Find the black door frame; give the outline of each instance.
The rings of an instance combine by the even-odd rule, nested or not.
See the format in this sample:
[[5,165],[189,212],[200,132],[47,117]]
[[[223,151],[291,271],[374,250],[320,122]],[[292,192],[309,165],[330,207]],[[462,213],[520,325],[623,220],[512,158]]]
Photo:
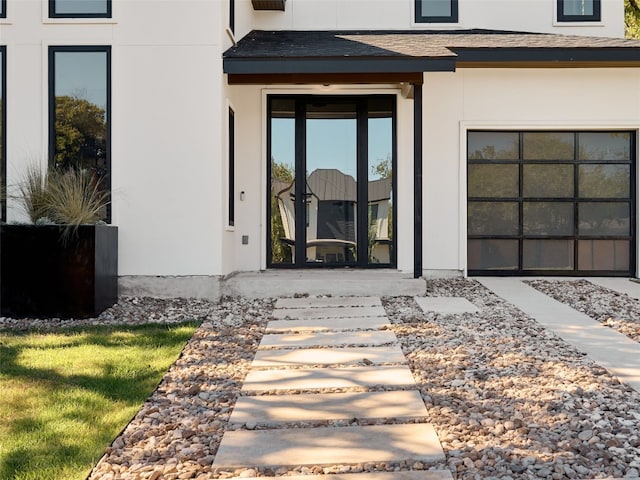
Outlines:
[[[266,195],[267,216],[266,220],[267,268],[342,268],[346,267],[361,268],[397,268],[397,181],[395,173],[397,166],[397,108],[396,95],[391,94],[351,95],[313,95],[309,94],[297,95],[273,94],[267,96],[267,182]],[[309,103],[320,100],[327,103],[351,103],[357,105],[357,221],[356,235],[357,261],[351,262],[326,264],[306,261],[306,213],[304,208],[300,208],[300,202],[305,198],[306,188],[306,181],[300,181],[300,175],[306,176],[306,107]],[[368,263],[367,247],[368,241],[368,228],[368,182],[359,180],[368,178],[368,116],[367,101],[375,97],[392,99],[392,184],[391,213],[393,221],[389,264]],[[295,219],[295,240],[297,245],[292,263],[273,263],[271,243],[271,174],[271,127],[272,103],[273,99],[289,99],[295,101],[295,196],[296,200]]]

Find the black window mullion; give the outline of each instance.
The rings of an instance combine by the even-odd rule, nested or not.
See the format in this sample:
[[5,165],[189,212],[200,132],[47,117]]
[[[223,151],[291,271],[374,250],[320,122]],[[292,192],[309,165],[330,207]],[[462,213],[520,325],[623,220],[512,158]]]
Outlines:
[[631,239],[629,249],[630,273],[631,277],[636,275],[637,248],[635,239],[637,234],[636,231],[637,226],[636,217],[636,201],[637,187],[636,172],[637,138],[636,133],[632,133],[630,137],[631,146],[630,147],[630,158],[631,162],[630,173],[630,196],[629,200],[630,208],[630,222],[631,220],[630,231]]
[[[272,223],[271,219],[273,214],[272,207],[272,163],[270,160],[266,162],[267,166],[267,174],[266,176],[268,184],[266,189],[266,197],[265,199],[267,211],[266,232],[267,259],[267,267],[273,267],[273,252],[271,239],[273,238]],[[267,152],[267,159],[272,159],[272,131],[273,111],[272,107],[273,97],[269,96],[267,98],[267,122],[266,126]]]
[[306,262],[306,159],[306,103],[300,99],[296,99],[295,106],[295,205],[295,241],[296,243],[294,265],[301,266]]
[[397,222],[397,185],[397,176],[395,172],[397,172],[397,119],[396,121],[397,105],[395,98],[393,101],[392,116],[392,203],[391,207],[392,231],[391,254],[390,260],[393,267],[397,266]]
[[357,176],[356,180],[357,190],[357,203],[355,223],[357,232],[356,238],[357,244],[357,264],[363,266],[368,263],[368,235],[370,226],[368,220],[368,109],[367,107],[368,103],[366,99],[359,99],[357,103],[357,126],[356,130],[357,142]]
[[7,104],[6,97],[6,48],[5,46],[0,46],[0,131],[0,201],[1,205],[0,212],[0,221],[6,221],[7,208],[6,207],[6,167],[7,163],[6,156],[6,108]]
[[574,135],[574,159],[573,163],[574,173],[574,198],[573,200],[574,224],[573,228],[574,232],[574,271],[579,269],[578,261],[579,259],[579,240],[578,236],[579,232],[579,207],[578,203],[580,198],[579,193],[579,144],[580,140],[578,131]]
[[235,222],[235,114],[232,108],[229,107],[228,112],[228,226],[234,226]]
[[519,195],[518,200],[519,204],[518,233],[518,247],[519,251],[518,256],[518,271],[523,271],[524,231],[523,223],[524,209],[524,182],[523,178],[524,174],[524,133],[520,131],[519,136],[518,154],[519,158],[518,160],[519,170]]

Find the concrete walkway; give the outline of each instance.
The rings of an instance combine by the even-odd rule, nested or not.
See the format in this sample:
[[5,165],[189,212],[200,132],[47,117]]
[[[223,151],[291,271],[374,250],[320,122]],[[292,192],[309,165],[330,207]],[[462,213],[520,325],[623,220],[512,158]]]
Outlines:
[[[263,468],[292,470],[297,466],[304,466],[331,473],[358,472],[331,476],[337,480],[356,478],[360,480],[452,480],[449,470],[427,471],[422,469],[446,459],[433,426],[427,423],[427,411],[395,335],[387,329],[389,323],[378,297],[352,297],[347,298],[306,298],[278,300],[270,322],[230,419],[231,428],[225,432],[213,465],[218,472],[246,469],[245,479]],[[385,465],[405,465],[405,472],[366,472],[365,464],[384,470]]]
[[[430,424],[426,409],[396,337],[389,329],[389,321],[377,296],[279,299],[230,419],[213,464],[214,471],[235,473],[244,478],[253,478],[268,469],[288,476],[302,466],[312,473],[331,473],[334,480],[453,480],[449,470],[425,471],[430,465],[441,464],[446,460],[436,432]],[[483,285],[589,356],[623,382],[640,392],[640,345],[594,320],[528,286],[517,278],[487,278],[476,279]],[[423,309],[449,313],[475,313],[479,309],[462,297],[417,297],[416,301]],[[640,295],[640,286],[625,279],[603,279],[592,282],[631,295]],[[306,475],[289,480],[320,480],[327,475]],[[403,465],[403,471],[384,472],[389,465]]]
[[597,277],[595,278],[590,278],[587,280],[596,285],[604,287],[617,292],[625,294],[634,299],[640,300],[640,283],[633,281],[628,278],[612,277]]
[[[585,353],[593,360],[630,387],[640,392],[640,344],[592,319],[587,316],[523,283],[522,279],[505,277],[482,277],[476,279],[489,289],[533,318],[567,342]],[[631,282],[627,279],[605,279],[604,282],[592,282],[616,290],[631,287],[631,291],[640,294],[640,285]]]

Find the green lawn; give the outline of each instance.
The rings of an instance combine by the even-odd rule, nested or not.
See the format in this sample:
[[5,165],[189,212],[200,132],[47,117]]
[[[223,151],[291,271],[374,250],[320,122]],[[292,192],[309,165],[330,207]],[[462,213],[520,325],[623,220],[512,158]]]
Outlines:
[[131,327],[89,327],[53,334],[0,332],[0,479],[30,480],[41,479],[84,479],[108,446],[154,390],[197,327],[196,322],[171,326],[151,325]]

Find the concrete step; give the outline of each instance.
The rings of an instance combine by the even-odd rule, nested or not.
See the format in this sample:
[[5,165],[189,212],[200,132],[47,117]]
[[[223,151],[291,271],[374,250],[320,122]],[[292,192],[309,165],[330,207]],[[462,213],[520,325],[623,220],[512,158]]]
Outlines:
[[380,316],[378,317],[349,317],[318,319],[305,320],[295,319],[270,321],[267,326],[265,333],[303,332],[324,331],[363,330],[377,330],[390,328],[390,323],[387,317]]
[[[369,472],[323,475],[312,475],[286,476],[286,480],[454,480],[451,472],[447,470],[432,470],[430,471],[409,471],[387,472]],[[244,480],[264,480],[265,477],[244,477]]]
[[311,297],[289,298],[280,298],[276,300],[275,308],[307,308],[330,307],[378,306],[382,306],[380,298],[375,296],[345,297],[335,297]]
[[295,319],[309,319],[330,318],[353,317],[377,317],[386,315],[384,308],[380,306],[375,306],[361,307],[357,306],[355,307],[337,307],[315,308],[290,308],[274,309],[272,315],[274,319],[284,319],[288,318]]
[[276,349],[257,351],[252,364],[252,368],[261,367],[273,367],[315,365],[364,364],[383,364],[387,363],[406,364],[406,359],[398,344],[389,346],[371,347],[321,348],[313,349],[280,350]]
[[276,425],[280,423],[301,421],[316,422],[333,420],[368,419],[382,419],[386,418],[407,419],[425,418],[428,414],[419,392],[415,390],[409,391],[351,392],[345,393],[283,395],[239,397],[230,418],[230,422],[239,424],[254,423],[258,425]]
[[274,467],[282,466],[333,465],[373,462],[391,462],[412,461],[431,462],[444,461],[445,455],[432,425],[419,423],[414,424],[379,425],[369,426],[304,428],[275,430],[252,430],[226,431],[224,435],[213,464],[213,468]]
[[304,390],[342,388],[362,388],[378,386],[417,388],[413,375],[407,366],[358,366],[356,367],[324,368],[310,368],[263,370],[253,370],[249,372],[244,382],[242,390],[248,392],[279,390]]
[[433,312],[443,314],[477,313],[481,310],[463,297],[420,297],[418,296],[413,298],[423,311],[428,312]]
[[316,346],[336,346],[359,345],[383,345],[397,342],[397,337],[392,331],[359,331],[357,332],[316,332],[293,334],[268,334],[263,336],[260,344],[260,348],[273,347],[283,347],[300,348]]
[[329,269],[321,268],[315,269],[306,268],[302,269],[273,269],[257,272],[239,272],[229,277],[222,282],[222,295],[252,298],[289,297],[295,294],[345,296],[380,296],[387,295],[392,296],[403,295],[408,296],[424,294],[426,285],[424,279],[414,279],[412,273],[405,273],[392,269]]

